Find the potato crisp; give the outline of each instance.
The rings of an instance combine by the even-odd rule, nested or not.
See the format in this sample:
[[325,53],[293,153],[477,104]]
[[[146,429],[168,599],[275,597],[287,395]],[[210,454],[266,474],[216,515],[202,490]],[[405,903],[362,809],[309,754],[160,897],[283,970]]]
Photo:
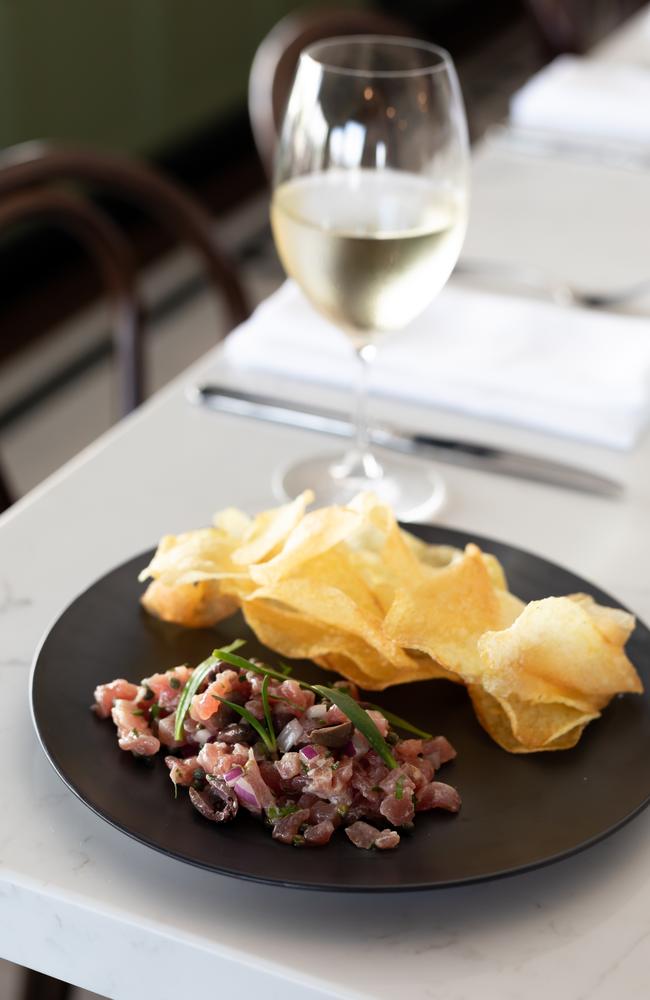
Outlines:
[[150,565],[139,576],[153,579],[141,601],[149,613],[192,628],[212,625],[241,608],[247,622],[262,643],[285,657],[308,658],[369,690],[381,690],[396,684],[439,677],[466,685],[479,722],[502,748],[517,753],[570,748],[616,693],[642,691],[641,681],[623,649],[635,623],[628,612],[599,606],[588,595],[552,596],[526,605],[508,590],[505,574],[497,559],[471,543],[465,550],[427,544],[399,527],[390,509],[371,494],[359,494],[349,505],[307,510],[314,496],[308,491],[293,502],[251,518],[232,508],[215,515],[214,527],[163,538]]

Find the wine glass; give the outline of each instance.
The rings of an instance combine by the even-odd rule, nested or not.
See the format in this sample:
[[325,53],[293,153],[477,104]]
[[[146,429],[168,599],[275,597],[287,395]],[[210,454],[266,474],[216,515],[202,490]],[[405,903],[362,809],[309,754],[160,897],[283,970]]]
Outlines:
[[371,489],[403,518],[433,513],[445,499],[444,482],[430,464],[384,452],[380,458],[370,450],[366,413],[368,369],[375,356],[380,337],[403,328],[424,310],[445,284],[457,260],[466,228],[468,185],[468,138],[462,98],[452,60],[444,50],[425,42],[395,37],[360,35],[328,39],[308,46],[302,53],[289,99],[277,152],[271,209],[272,230],[282,264],[316,309],[347,335],[359,361],[355,443],[344,456],[316,455],[281,472],[281,491],[290,498],[311,487],[319,503],[345,503],[360,490]]

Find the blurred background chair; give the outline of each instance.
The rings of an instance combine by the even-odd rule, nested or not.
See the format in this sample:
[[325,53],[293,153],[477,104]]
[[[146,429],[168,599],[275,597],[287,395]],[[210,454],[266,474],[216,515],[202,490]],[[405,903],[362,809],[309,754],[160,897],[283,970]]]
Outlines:
[[[249,315],[247,300],[236,272],[216,243],[210,216],[191,195],[150,167],[127,156],[103,153],[83,148],[31,143],[9,149],[0,158],[0,230],[23,223],[54,223],[72,234],[98,267],[112,307],[114,348],[118,369],[121,415],[131,412],[144,398],[145,373],[143,367],[141,308],[138,300],[135,259],[124,235],[107,214],[87,196],[89,191],[106,193],[133,203],[170,231],[177,240],[191,246],[200,254],[212,288],[226,302],[231,326],[235,326]],[[11,503],[11,490],[0,468],[0,510]]]
[[274,150],[291,86],[300,54],[305,47],[319,40],[340,35],[374,34],[413,37],[415,29],[407,21],[373,10],[356,10],[323,8],[315,10],[295,10],[276,24],[257,48],[249,76],[248,107],[255,144],[268,178],[272,176]]
[[645,0],[524,0],[537,28],[547,58],[552,58],[563,53],[582,54],[599,41],[622,22],[645,4]]

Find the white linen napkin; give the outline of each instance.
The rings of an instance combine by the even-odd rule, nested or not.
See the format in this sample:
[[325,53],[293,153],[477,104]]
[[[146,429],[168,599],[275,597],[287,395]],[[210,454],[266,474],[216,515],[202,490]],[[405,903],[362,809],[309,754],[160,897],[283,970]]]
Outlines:
[[542,130],[553,133],[567,133],[573,137],[595,137],[644,147],[650,145],[650,70],[641,67],[572,56],[560,56],[533,77],[512,97],[510,105],[510,121],[514,127]]
[[[407,401],[443,407],[618,448],[630,448],[642,431],[650,412],[650,320],[561,307],[530,299],[503,296],[458,286],[448,285],[429,309],[406,329],[383,339],[371,375],[371,392]],[[354,386],[357,370],[351,347],[345,336],[315,311],[293,282],[288,281],[256,310],[252,317],[227,338],[224,349],[227,362],[236,367],[285,375],[299,380],[346,388]]]

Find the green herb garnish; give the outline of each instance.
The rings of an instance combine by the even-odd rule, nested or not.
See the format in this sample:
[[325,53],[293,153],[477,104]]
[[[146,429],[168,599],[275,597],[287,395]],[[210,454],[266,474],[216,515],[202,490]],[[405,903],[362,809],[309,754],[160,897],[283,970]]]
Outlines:
[[239,714],[253,727],[260,737],[265,747],[271,754],[275,754],[274,739],[272,741],[261,722],[246,708],[213,693],[212,697],[234,710]]
[[394,796],[396,800],[401,800],[403,797],[403,793],[404,779],[400,777],[395,785],[394,792]]
[[[291,668],[283,662],[281,671],[255,663],[234,652],[244,644],[243,640],[237,640],[226,647],[214,650],[211,656],[196,668],[181,694],[176,715],[175,739],[180,742],[183,732],[183,722],[192,698],[216,662],[220,660],[227,662],[242,672],[251,671],[264,677],[262,688],[262,701],[267,729],[246,709],[217,695],[213,696],[239,713],[256,731],[271,754],[277,753],[277,743],[273,726],[270,699],[285,700],[268,692],[270,678],[280,681],[285,680]],[[370,716],[346,690],[297,680],[301,688],[308,690],[337,706],[367,740],[388,767],[393,770],[398,766],[388,744]],[[391,725],[424,738],[432,738],[429,734],[379,706],[372,705],[371,708],[381,713]]]
[[271,677],[267,674],[263,680],[261,690],[261,697],[264,713],[269,739],[269,744],[271,748],[271,753],[277,755],[277,744],[269,699],[268,689]]
[[391,725],[404,731],[412,733],[426,739],[433,739],[432,734],[426,732],[403,719],[379,705],[371,704],[370,708],[381,713]]
[[244,640],[238,639],[226,647],[215,650],[213,654],[196,667],[181,694],[176,712],[174,735],[175,741],[182,742],[183,734],[183,724],[192,699],[207,676],[220,659],[224,658],[222,654],[227,654],[244,645]]
[[136,708],[132,710],[132,715],[137,716],[142,716],[144,715],[144,711],[140,708]]
[[238,655],[233,654],[232,650],[245,644],[243,640],[238,640],[237,645],[233,644],[222,649],[215,649],[212,655],[246,672],[251,671],[263,676],[268,676],[281,681],[286,680],[286,674],[263,665],[259,665]]
[[157,719],[161,712],[160,706],[156,703],[151,706],[150,711],[150,717],[152,721]]
[[[321,685],[312,685],[304,681],[296,680],[301,688],[309,690],[338,706],[365,737],[389,768],[393,769],[398,766],[386,742],[371,718],[349,694],[341,689],[331,688]],[[221,659],[243,670],[250,670],[267,677],[282,681],[287,677],[278,671],[268,667],[255,664],[241,656],[235,655],[229,650],[215,650],[214,655],[219,655]]]
[[391,769],[395,769],[398,765],[391,753],[389,747],[372,719],[362,707],[347,693],[339,689],[331,688],[321,685],[313,685],[312,689],[322,697],[332,701],[348,718],[353,724],[365,737],[387,766]]

